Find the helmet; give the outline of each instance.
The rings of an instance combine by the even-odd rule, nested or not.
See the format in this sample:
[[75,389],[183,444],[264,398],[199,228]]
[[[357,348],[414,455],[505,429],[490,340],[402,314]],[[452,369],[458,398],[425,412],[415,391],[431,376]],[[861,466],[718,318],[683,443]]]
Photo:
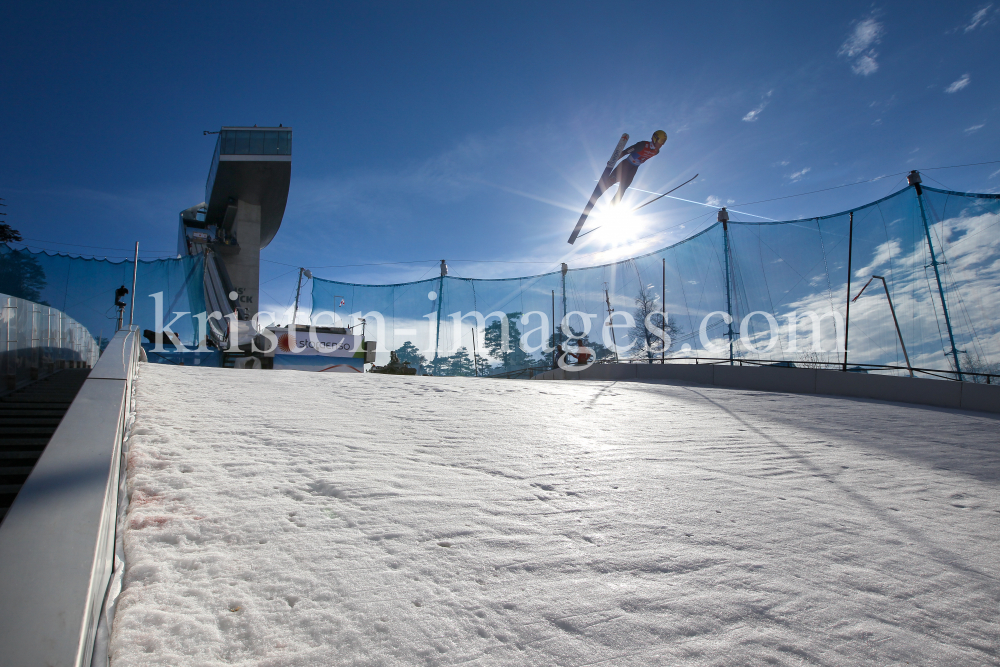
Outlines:
[[667,139],[667,134],[662,130],[658,130],[653,133],[652,138],[653,142],[665,143]]

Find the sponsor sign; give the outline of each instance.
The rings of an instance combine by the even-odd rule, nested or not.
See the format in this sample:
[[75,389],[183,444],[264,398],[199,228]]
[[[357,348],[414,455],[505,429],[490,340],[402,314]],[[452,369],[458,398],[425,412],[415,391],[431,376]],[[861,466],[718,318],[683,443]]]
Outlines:
[[277,338],[277,344],[276,355],[292,354],[298,356],[353,357],[357,354],[363,357],[363,351],[361,350],[362,336],[357,335],[302,331],[296,331],[293,336],[285,329],[272,329]]

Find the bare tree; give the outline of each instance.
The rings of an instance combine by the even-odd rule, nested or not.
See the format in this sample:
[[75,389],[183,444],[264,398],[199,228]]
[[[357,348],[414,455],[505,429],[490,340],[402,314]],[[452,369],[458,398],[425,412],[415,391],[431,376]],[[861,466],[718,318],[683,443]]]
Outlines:
[[[670,350],[674,340],[679,332],[679,326],[669,321],[669,313],[665,320],[662,306],[660,300],[653,291],[652,286],[641,285],[635,299],[635,309],[632,313],[636,324],[631,328],[630,333],[637,342],[631,352],[633,357],[640,357],[645,356],[651,364],[654,358]],[[662,330],[668,338],[665,350],[664,340],[654,329]]]
[[[977,355],[973,357],[967,352],[963,352],[962,370],[970,373],[974,373],[994,375],[1000,375],[1000,363],[991,363]],[[974,383],[987,383],[987,378],[980,375],[969,375],[965,379]]]

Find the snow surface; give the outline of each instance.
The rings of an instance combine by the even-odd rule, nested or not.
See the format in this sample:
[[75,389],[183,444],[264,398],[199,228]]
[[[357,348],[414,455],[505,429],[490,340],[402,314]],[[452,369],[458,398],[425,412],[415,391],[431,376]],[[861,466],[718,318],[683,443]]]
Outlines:
[[664,384],[331,375],[290,371],[240,371],[143,364],[137,387],[137,419],[128,460],[130,504],[125,541],[127,570],[112,637],[112,666],[149,665],[860,665],[864,664],[983,665],[999,661],[1000,420],[989,415],[869,401]]

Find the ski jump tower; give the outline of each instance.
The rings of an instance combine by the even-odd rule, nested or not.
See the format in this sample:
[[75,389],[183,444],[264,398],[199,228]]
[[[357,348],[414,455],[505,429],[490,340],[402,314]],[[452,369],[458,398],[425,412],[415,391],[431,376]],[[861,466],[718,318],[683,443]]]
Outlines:
[[222,127],[219,132],[206,185],[205,201],[181,212],[178,252],[185,255],[205,254],[205,297],[210,311],[237,312],[240,320],[248,320],[258,313],[260,251],[270,243],[279,229],[286,205],[290,181],[292,140],[291,127]]

